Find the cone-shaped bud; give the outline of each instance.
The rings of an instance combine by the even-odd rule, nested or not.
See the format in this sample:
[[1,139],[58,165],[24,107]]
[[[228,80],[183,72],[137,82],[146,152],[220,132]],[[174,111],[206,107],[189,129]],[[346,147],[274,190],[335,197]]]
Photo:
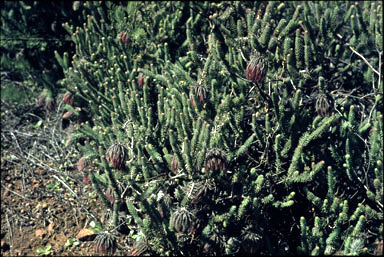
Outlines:
[[259,252],[263,242],[262,237],[258,231],[250,225],[249,225],[242,230],[242,247],[244,252],[248,255],[254,255],[258,253]]
[[83,177],[83,182],[86,186],[87,185],[91,184],[91,179],[90,181],[89,173],[85,173]]
[[332,100],[331,97],[323,93],[320,93],[317,97],[316,101],[315,108],[318,114],[319,115],[323,117],[328,116],[330,115],[331,109]]
[[83,157],[79,159],[77,163],[77,168],[79,172],[82,172],[86,167],[87,169],[88,164],[88,160],[85,158]]
[[38,100],[37,107],[39,107],[43,106],[45,99],[45,95],[44,94],[40,94],[38,97]]
[[263,81],[265,77],[268,70],[268,64],[265,58],[260,55],[253,55],[247,67],[246,72],[246,78],[251,81],[255,83],[259,83]]
[[207,173],[211,170],[216,171],[218,171],[225,170],[227,166],[227,163],[224,151],[217,148],[213,148],[209,150],[208,150],[206,154],[205,163],[205,169]]
[[190,95],[190,100],[192,108],[196,108],[195,107],[194,101],[192,95]]
[[141,240],[135,242],[134,246],[128,252],[130,256],[143,256],[144,253],[149,249],[149,245],[146,239],[145,238]]
[[179,207],[173,214],[171,218],[172,227],[178,232],[185,233],[187,233],[190,229],[193,223],[194,223],[195,217],[191,212],[184,207]]
[[115,168],[120,170],[123,169],[126,155],[126,148],[121,144],[118,143],[111,145],[107,151],[106,156],[106,160],[114,166]]
[[68,92],[66,92],[63,97],[63,101],[64,103],[72,106],[73,105],[73,101],[74,97],[73,97],[72,93]]
[[211,196],[213,191],[214,191],[215,185],[213,181],[207,180],[203,181],[197,182],[195,183],[193,180],[192,182],[188,184],[185,191],[190,192],[191,192],[191,197],[192,199],[191,204],[198,204],[205,199],[210,197]]
[[127,32],[123,32],[120,34],[120,38],[123,44],[125,45],[129,45],[131,41],[128,37],[128,33]]
[[112,187],[108,187],[105,193],[106,198],[109,200],[112,205],[114,204],[115,200],[114,192],[113,191]]
[[46,98],[45,101],[45,107],[48,109],[46,110],[53,111],[54,107],[54,102],[52,98]]
[[96,254],[100,254],[111,255],[115,252],[117,247],[116,238],[111,234],[107,232],[102,232],[97,235],[94,241],[95,245],[94,246],[94,250]]
[[179,168],[179,162],[177,157],[176,154],[174,154],[172,159],[171,168],[173,172],[177,173],[177,172]]
[[[195,97],[196,97],[200,104],[204,104],[204,102],[207,96],[207,86],[205,84],[201,83],[196,83],[198,84],[193,85]],[[194,104],[193,102],[193,98],[191,97],[192,104]]]
[[68,119],[73,116],[74,112],[73,110],[70,110],[66,112],[62,115],[62,119]]
[[137,82],[139,89],[142,89],[144,85],[144,76],[141,74],[139,74],[137,78]]

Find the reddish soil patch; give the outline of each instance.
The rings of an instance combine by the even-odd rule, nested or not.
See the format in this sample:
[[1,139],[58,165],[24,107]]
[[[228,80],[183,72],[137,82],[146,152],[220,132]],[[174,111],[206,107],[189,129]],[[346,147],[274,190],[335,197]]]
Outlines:
[[[22,256],[39,255],[36,250],[51,245],[51,255],[71,256],[88,255],[94,255],[92,242],[82,242],[77,246],[64,246],[69,238],[75,238],[79,231],[86,226],[92,218],[88,212],[92,210],[98,214],[102,207],[96,204],[96,199],[76,199],[67,192],[70,190],[64,190],[62,185],[56,184],[56,180],[44,171],[42,171],[43,175],[37,174],[42,170],[31,171],[25,171],[2,168],[1,173],[2,188],[1,189],[1,234],[2,240],[1,254],[5,256]],[[76,193],[82,193],[87,196],[93,190],[88,186],[83,188],[85,192],[80,192],[79,185],[72,181],[73,191]],[[47,188],[47,185],[59,185],[54,190]]]

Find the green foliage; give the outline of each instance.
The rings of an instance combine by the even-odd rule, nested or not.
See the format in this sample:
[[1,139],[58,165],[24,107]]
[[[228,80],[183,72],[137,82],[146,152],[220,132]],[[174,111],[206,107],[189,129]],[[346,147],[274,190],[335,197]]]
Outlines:
[[51,254],[51,245],[49,245],[45,248],[39,248],[35,251],[39,254],[42,255],[47,255]]
[[36,92],[46,90],[50,93],[43,93],[47,98],[51,99],[55,97],[60,89],[56,84],[56,81],[63,78],[63,71],[56,61],[54,51],[58,51],[61,55],[64,51],[70,51],[73,43],[70,40],[70,36],[66,34],[61,25],[62,22],[66,21],[76,24],[80,24],[82,20],[79,15],[80,11],[73,12],[72,7],[72,2],[58,1],[60,2],[18,1],[3,1],[1,11],[1,39],[0,43],[1,57],[0,62],[1,68],[2,92],[3,90],[3,81],[9,81],[9,87],[20,89],[20,84],[24,86],[23,90],[5,89],[12,90],[13,94],[8,97],[8,91],[2,96],[2,100],[13,102],[27,102],[36,97]]
[[2,83],[1,88],[1,101],[4,102],[9,102],[15,104],[22,104],[28,102],[28,100],[32,97],[32,93],[29,89],[28,87],[24,87],[22,83],[16,83],[4,77],[1,80]]
[[[370,16],[382,22],[380,2],[367,5],[357,3],[309,2],[269,2],[197,2],[135,3],[85,2],[87,22],[83,26],[65,25],[76,47],[76,53],[70,61],[66,54],[56,56],[66,75],[61,84],[88,104],[83,108],[93,119],[78,125],[73,141],[99,168],[91,173],[91,181],[100,198],[112,212],[112,226],[119,226],[119,215],[131,215],[137,227],[137,246],[132,250],[163,255],[231,255],[333,254],[343,246],[345,254],[359,254],[373,249],[375,241],[382,240],[383,124],[382,118],[383,80],[378,72],[382,53],[378,45],[382,29]],[[264,57],[269,65],[266,76],[256,84],[245,77],[249,61],[255,54]],[[117,143],[126,149],[122,158],[117,151],[110,157],[109,148]],[[116,196],[111,203],[103,191],[110,186]],[[117,167],[113,157],[126,162]]]

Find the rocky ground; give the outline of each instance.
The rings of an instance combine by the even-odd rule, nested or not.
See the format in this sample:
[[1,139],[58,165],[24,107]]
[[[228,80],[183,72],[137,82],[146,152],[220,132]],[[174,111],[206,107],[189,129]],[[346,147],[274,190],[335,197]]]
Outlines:
[[[77,157],[76,145],[66,145],[70,130],[70,126],[64,130],[61,112],[48,112],[42,107],[38,107],[34,104],[30,104],[14,106],[2,103],[1,108],[1,256],[47,255],[56,256],[74,256],[95,255],[93,240],[97,231],[97,222],[103,222],[104,208],[97,198],[96,194],[90,184],[84,184],[83,178],[84,174],[78,172],[76,167]],[[128,255],[129,246],[125,243],[127,237],[118,236],[118,248],[114,255]]]

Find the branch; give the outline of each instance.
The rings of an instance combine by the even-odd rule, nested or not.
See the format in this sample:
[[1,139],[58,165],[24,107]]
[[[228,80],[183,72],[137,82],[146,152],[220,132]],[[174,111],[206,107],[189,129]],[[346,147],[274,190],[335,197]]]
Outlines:
[[35,37],[31,37],[29,38],[1,38],[2,41],[56,41],[54,42],[63,41],[73,41],[68,39],[51,38]]
[[355,50],[350,46],[349,47],[350,49],[361,58],[365,61],[368,66],[380,77],[380,73],[372,67],[372,65],[366,60],[364,56],[363,56]]
[[22,195],[14,191],[13,191],[4,185],[2,184],[0,185],[10,192],[15,194],[20,197],[28,201],[33,201],[33,199],[32,199],[25,197]]

